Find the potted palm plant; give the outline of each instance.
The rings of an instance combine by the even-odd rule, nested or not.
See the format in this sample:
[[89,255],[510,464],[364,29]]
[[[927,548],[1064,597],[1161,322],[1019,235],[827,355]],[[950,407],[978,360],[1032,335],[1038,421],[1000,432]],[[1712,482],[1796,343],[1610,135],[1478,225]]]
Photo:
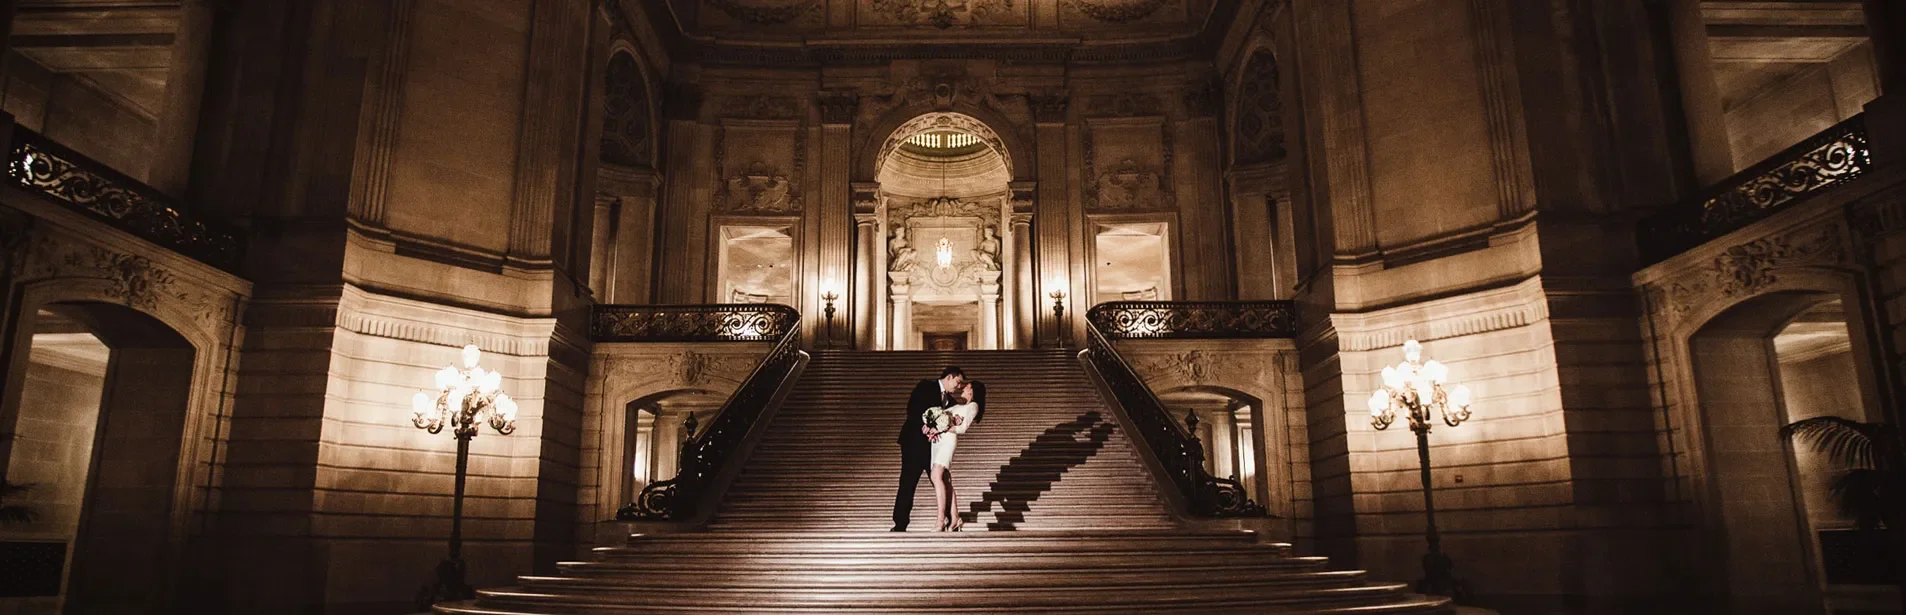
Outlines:
[[1859,531],[1870,533],[1882,544],[1892,544],[1894,577],[1902,592],[1902,600],[1906,602],[1906,563],[1899,560],[1899,554],[1906,553],[1906,474],[1901,473],[1906,468],[1896,427],[1889,424],[1859,422],[1835,416],[1821,416],[1794,422],[1782,427],[1782,437],[1807,445],[1812,450],[1825,456],[1830,463],[1844,469],[1830,479],[1829,496],[1843,515],[1853,518]]

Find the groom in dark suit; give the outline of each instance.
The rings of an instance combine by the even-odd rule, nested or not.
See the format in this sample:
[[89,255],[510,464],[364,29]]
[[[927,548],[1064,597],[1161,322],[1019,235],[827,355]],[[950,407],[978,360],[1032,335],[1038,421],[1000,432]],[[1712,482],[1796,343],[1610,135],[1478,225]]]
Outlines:
[[904,532],[908,526],[918,482],[930,463],[930,443],[923,431],[923,412],[932,407],[946,407],[954,391],[958,390],[964,381],[963,371],[957,367],[950,366],[943,369],[941,377],[937,380],[922,380],[914,387],[907,404],[907,414],[898,438],[902,454],[902,468],[893,513],[894,526],[891,531]]

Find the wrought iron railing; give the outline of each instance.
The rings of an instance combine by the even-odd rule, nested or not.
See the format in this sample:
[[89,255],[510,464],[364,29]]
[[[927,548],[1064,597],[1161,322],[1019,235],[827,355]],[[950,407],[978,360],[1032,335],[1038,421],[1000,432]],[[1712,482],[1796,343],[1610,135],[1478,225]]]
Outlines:
[[161,246],[230,272],[238,273],[243,253],[243,240],[231,229],[193,214],[181,204],[146,185],[24,127],[13,126],[7,174],[14,185],[46,197]]
[[800,314],[791,307],[775,304],[713,304],[709,305],[597,305],[593,310],[589,334],[597,342],[765,341],[779,340],[789,332],[799,328]]
[[[679,470],[674,478],[655,482],[646,486],[633,502],[619,509],[616,516],[618,520],[686,520],[694,518],[703,497],[720,472],[734,461],[738,449],[806,355],[800,348],[800,330],[798,326],[787,325],[776,328],[778,340],[770,351],[741,383],[703,430],[695,434],[693,424],[685,425],[690,435],[680,449]],[[790,315],[789,322],[798,322],[799,314],[785,305],[751,306],[777,309]],[[763,322],[781,323],[780,319],[769,318]],[[675,309],[696,306],[671,306]],[[721,309],[706,314],[721,314]],[[725,308],[739,306],[707,306]]]
[[1109,338],[1096,323],[1088,319],[1086,357],[1126,416],[1139,439],[1152,453],[1176,488],[1183,494],[1190,513],[1201,516],[1233,517],[1264,516],[1267,510],[1251,499],[1243,484],[1235,479],[1215,477],[1206,471],[1203,445],[1196,436],[1173,419],[1168,410],[1143,380],[1118,352]]
[[1296,309],[1292,301],[1119,301],[1098,304],[1088,311],[1087,319],[1110,339],[1202,339],[1225,338],[1288,338],[1296,335]]
[[1822,191],[1862,175],[1872,168],[1864,115],[1856,115],[1801,142],[1720,183],[1695,200],[1670,207],[1642,220],[1637,233],[1645,263],[1659,262],[1777,212]]

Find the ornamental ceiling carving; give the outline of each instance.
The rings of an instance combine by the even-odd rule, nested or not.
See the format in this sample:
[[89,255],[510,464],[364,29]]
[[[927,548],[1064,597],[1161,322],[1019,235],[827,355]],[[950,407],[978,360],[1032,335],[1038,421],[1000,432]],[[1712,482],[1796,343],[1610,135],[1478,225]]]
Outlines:
[[[1078,33],[1101,39],[1136,38],[1195,34],[1213,3],[1198,3],[1195,10],[1183,0],[667,0],[679,8],[673,13],[688,22],[686,32],[722,31],[724,37],[784,38],[872,30],[903,30],[959,32],[976,28]],[[1056,24],[1049,17],[1035,26],[1032,15],[1058,13]]]

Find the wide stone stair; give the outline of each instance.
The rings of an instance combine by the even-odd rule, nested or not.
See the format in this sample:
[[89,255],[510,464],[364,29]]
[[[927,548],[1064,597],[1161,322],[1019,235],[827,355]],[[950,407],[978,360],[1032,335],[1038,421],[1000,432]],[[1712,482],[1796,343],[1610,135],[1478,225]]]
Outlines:
[[[1243,613],[1388,614],[1452,612],[1444,599],[1411,595],[1403,584],[1369,583],[1361,571],[1331,571],[1325,558],[1296,556],[1286,544],[1266,544],[1249,532],[1178,530],[1136,450],[1071,354],[1055,351],[874,352],[819,351],[730,489],[707,532],[633,535],[625,545],[597,548],[591,561],[561,563],[556,576],[523,576],[516,587],[480,591],[474,604],[438,605],[436,612],[474,615],[717,612],[740,613]],[[989,386],[985,417],[962,436],[952,470],[966,526],[962,533],[933,533],[932,486],[922,477],[909,533],[887,532],[899,468],[897,436],[910,388],[951,363]]]

